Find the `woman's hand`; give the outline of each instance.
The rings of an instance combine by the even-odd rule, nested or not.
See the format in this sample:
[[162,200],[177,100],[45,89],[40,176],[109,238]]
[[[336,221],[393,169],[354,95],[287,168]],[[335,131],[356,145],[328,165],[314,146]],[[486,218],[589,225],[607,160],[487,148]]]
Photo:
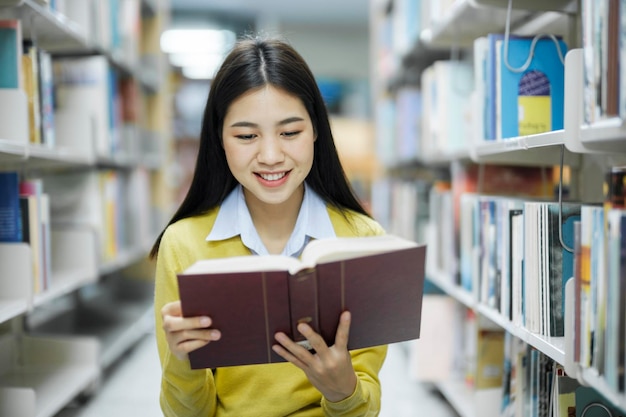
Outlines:
[[334,345],[329,347],[320,335],[315,332],[309,325],[302,323],[298,325],[298,330],[309,342],[316,353],[312,354],[307,349],[291,340],[288,336],[281,332],[276,334],[275,338],[280,344],[274,345],[273,350],[282,357],[304,371],[309,380],[322,394],[328,400],[332,402],[338,402],[352,395],[356,387],[357,377],[352,366],[351,357],[347,348],[351,316],[349,312],[343,312],[340,318]]
[[184,318],[182,315],[181,301],[175,301],[164,305],[161,310],[162,322],[162,326],[165,333],[167,342],[172,353],[181,360],[186,358],[188,353],[201,347],[213,341],[219,340],[221,335],[218,330],[210,328],[212,322],[210,318],[205,316]]

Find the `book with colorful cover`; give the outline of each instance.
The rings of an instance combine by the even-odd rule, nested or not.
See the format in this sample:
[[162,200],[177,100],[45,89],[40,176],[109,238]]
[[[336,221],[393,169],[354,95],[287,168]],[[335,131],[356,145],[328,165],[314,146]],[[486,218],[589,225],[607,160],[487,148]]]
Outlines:
[[563,40],[558,37],[556,42],[550,38],[541,38],[537,40],[532,51],[533,37],[509,36],[507,58],[510,67],[514,69],[521,68],[532,53],[532,58],[527,68],[514,72],[505,65],[504,34],[489,34],[490,49],[489,76],[490,87],[487,92],[492,95],[489,128],[497,140],[563,129],[564,115],[564,65],[561,59],[567,53],[567,46]]
[[17,19],[0,20],[0,89],[22,89],[22,30],[21,21]]

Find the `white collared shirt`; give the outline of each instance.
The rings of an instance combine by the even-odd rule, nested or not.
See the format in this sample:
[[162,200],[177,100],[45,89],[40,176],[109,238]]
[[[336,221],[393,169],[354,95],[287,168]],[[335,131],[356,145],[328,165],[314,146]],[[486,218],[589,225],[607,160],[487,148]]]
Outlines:
[[[251,250],[253,254],[264,255],[269,254],[256,230],[252,221],[251,216],[244,198],[243,187],[239,184],[226,198],[221,205],[212,229],[206,238],[207,241],[218,241],[228,239],[240,235],[244,245]],[[336,237],[325,203],[319,195],[305,183],[305,190],[303,199],[294,229],[282,253],[289,256],[298,257],[307,243],[312,239]]]

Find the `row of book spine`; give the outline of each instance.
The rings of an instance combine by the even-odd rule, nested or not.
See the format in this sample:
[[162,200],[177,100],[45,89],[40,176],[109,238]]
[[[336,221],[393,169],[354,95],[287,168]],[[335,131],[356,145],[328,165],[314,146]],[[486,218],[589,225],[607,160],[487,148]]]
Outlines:
[[[51,55],[40,48],[30,40],[22,38],[22,25],[20,20],[12,19],[8,20],[0,20],[0,68],[0,89],[16,89],[24,91],[27,97],[28,107],[29,133],[28,131],[29,142],[35,144],[43,144],[51,148],[55,147],[53,79]],[[11,103],[0,103],[0,105],[11,105]]]
[[[567,45],[560,39],[541,38],[535,42],[533,37],[511,36],[505,43],[504,34],[496,33],[476,39],[473,45],[473,60],[438,60],[422,72],[419,84],[401,86],[394,95],[377,102],[377,117],[385,130],[380,136],[380,152],[388,166],[409,159],[416,159],[436,155],[449,155],[465,151],[471,146],[487,141],[495,141],[564,129],[564,66],[563,59],[567,52]],[[524,72],[517,71],[529,56],[533,56]],[[507,58],[506,64],[503,58],[505,51]]]
[[622,415],[621,411],[607,403],[606,399],[593,388],[582,385],[577,379],[567,375],[563,367],[545,354],[506,332],[504,347],[504,359],[502,385],[502,400],[499,415],[510,417],[534,416],[541,417],[564,417],[588,415]]
[[139,34],[141,30],[141,0],[51,0],[48,4],[48,8],[55,13],[63,16],[73,22],[80,30],[91,45],[95,45],[103,50],[111,51],[112,55],[116,56],[127,65],[131,67],[136,66],[141,47]]
[[573,274],[576,290],[575,308],[577,313],[575,325],[574,360],[584,366],[595,369],[615,392],[624,393],[626,382],[625,366],[626,362],[626,290],[626,167],[614,167],[605,177],[605,198],[602,204],[581,206],[581,219],[575,230],[576,239],[574,249],[575,256]]
[[[94,154],[103,157],[111,157],[132,152],[137,153],[139,129],[143,115],[143,104],[140,98],[140,84],[136,78],[125,75],[113,65],[108,57],[101,55],[82,57],[61,58],[43,49],[39,44],[24,33],[22,20],[16,19],[0,20],[0,89],[22,90],[27,96],[29,126],[27,136],[31,144],[42,144],[51,148],[68,145],[65,137],[58,138],[54,114],[80,111],[79,116],[89,120],[94,137],[82,141],[93,142]],[[114,4],[120,3],[120,8],[133,10],[124,12],[124,19],[110,17],[112,22],[117,22],[108,35],[114,40],[102,43],[115,55],[115,48],[122,46],[122,39],[133,38],[133,44],[137,44],[140,17],[139,12],[139,1],[125,0],[120,2],[98,2],[114,8]],[[9,98],[0,101],[0,109],[8,109],[16,104]],[[122,32],[120,21],[133,27]],[[138,57],[136,46],[131,53],[126,53],[130,57]],[[4,140],[15,140],[11,137],[3,137]],[[134,64],[128,63],[129,68],[134,68]]]
[[127,174],[113,170],[102,170],[85,173],[64,173],[43,178],[20,178],[17,172],[0,172],[0,189],[4,197],[0,206],[2,223],[0,242],[25,242],[31,245],[33,256],[33,270],[35,294],[50,287],[52,274],[50,239],[50,227],[89,227],[96,234],[98,255],[101,262],[112,261],[126,250],[145,247],[152,239],[155,220],[152,215],[155,211],[153,207],[148,172],[139,169]]
[[54,90],[57,101],[56,109],[60,112],[68,112],[81,115],[92,121],[93,125],[95,154],[100,157],[111,157],[121,154],[131,152],[138,139],[137,135],[141,118],[141,112],[137,79],[121,77],[117,71],[106,57],[101,56],[58,58],[53,60],[54,80]]
[[443,386],[456,380],[454,387],[468,391],[481,402],[463,411],[471,415],[473,409],[475,415],[511,417],[543,416],[566,417],[582,415],[584,409],[594,408],[611,411],[615,415],[621,415],[617,407],[613,406],[595,389],[584,385],[576,378],[566,374],[563,366],[543,352],[487,320],[483,320],[475,311],[456,302],[448,296],[430,295],[424,298],[424,313],[450,320],[444,327],[440,322],[426,323],[422,329],[422,337],[414,342],[412,349],[412,360],[410,374],[413,379]]
[[626,63],[626,2],[619,0],[605,0],[601,1],[586,0],[582,2],[582,12],[584,79],[583,95],[584,99],[584,122],[590,124],[616,117],[626,119]]
[[[401,85],[394,94],[385,97],[377,102],[377,117],[381,131],[379,148],[387,165],[439,154],[449,155],[486,142],[497,141],[564,129],[565,120],[564,107],[565,76],[564,59],[571,47],[561,37],[549,34],[533,36],[520,36],[492,33],[475,39],[473,43],[459,59],[437,61],[421,73],[421,79]],[[586,0],[582,3],[582,18],[584,62],[584,83],[578,87],[583,93],[584,124],[593,124],[608,118],[626,118],[626,84],[622,80],[626,78],[626,44],[624,37],[626,22],[626,5],[618,0]]]
[[[531,199],[509,196],[465,192],[460,195],[458,205],[454,206],[452,189],[432,188],[430,212],[453,218],[458,213],[460,227],[456,231],[440,229],[434,234],[438,239],[434,243],[434,253],[449,254],[454,241],[458,246],[458,277],[452,282],[471,294],[475,301],[496,311],[505,319],[535,334],[551,337],[563,337],[565,333],[565,284],[572,278],[576,287],[574,304],[576,323],[574,334],[574,361],[586,368],[594,368],[612,390],[623,394],[625,382],[624,372],[626,333],[626,316],[622,308],[626,303],[624,285],[626,274],[626,209],[624,195],[625,167],[615,167],[606,175],[605,188],[607,194],[603,202],[593,203],[547,201],[537,196]],[[453,263],[444,256],[434,259],[433,265],[446,269],[447,276],[454,277]]]
[[16,172],[0,172],[0,193],[3,197],[0,204],[0,217],[1,221],[0,234],[0,243],[27,243],[32,249],[32,286],[34,294],[41,293],[50,287],[52,276],[51,253],[51,230],[50,201],[49,194],[43,191],[43,184],[40,179],[28,180],[21,180]]

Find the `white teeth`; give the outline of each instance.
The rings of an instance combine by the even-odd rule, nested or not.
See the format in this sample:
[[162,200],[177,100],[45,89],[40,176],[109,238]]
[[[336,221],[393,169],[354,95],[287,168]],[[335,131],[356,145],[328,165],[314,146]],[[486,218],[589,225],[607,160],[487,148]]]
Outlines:
[[270,181],[274,181],[278,180],[282,178],[286,175],[283,171],[282,173],[264,174],[260,174],[261,177],[266,180]]

